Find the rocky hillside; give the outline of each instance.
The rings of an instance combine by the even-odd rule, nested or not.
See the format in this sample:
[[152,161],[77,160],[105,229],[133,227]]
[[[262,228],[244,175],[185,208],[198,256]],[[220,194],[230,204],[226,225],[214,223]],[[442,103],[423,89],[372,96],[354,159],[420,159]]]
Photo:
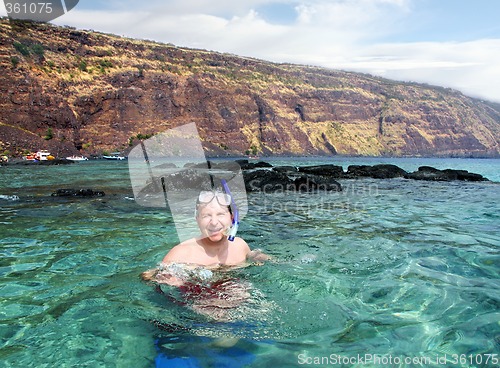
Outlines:
[[60,156],[70,154],[96,154],[113,151],[125,151],[142,139],[163,130],[190,122],[196,122],[206,150],[209,155],[260,154],[301,154],[500,156],[500,106],[471,98],[453,90],[425,85],[396,82],[366,75],[297,65],[278,64],[220,53],[189,49],[154,42],[128,39],[106,34],[49,25],[1,19],[0,28],[0,154],[20,155],[27,151],[45,148]]

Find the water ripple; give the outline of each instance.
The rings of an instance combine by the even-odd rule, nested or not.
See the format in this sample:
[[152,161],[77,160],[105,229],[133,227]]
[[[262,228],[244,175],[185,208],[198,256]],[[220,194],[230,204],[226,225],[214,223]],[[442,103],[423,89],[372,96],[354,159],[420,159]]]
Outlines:
[[[249,210],[238,232],[254,248],[261,248],[274,259],[260,267],[254,266],[239,270],[233,276],[252,287],[259,303],[252,304],[248,319],[229,323],[217,323],[156,293],[137,278],[140,272],[155,265],[178,240],[171,218],[164,209],[144,208],[129,199],[130,191],[126,166],[101,163],[80,168],[86,175],[77,175],[76,168],[37,168],[29,173],[17,170],[0,178],[5,196],[19,195],[19,200],[0,198],[0,279],[0,354],[6,366],[78,366],[149,366],[156,353],[154,339],[160,332],[151,320],[161,321],[172,328],[171,336],[183,336],[202,351],[223,336],[238,336],[244,347],[257,353],[256,366],[295,366],[300,353],[315,356],[370,354],[436,357],[440,354],[481,354],[498,352],[500,339],[499,222],[500,185],[486,183],[434,183],[403,180],[344,180],[342,193],[294,193],[270,195],[258,193],[249,195]],[[52,187],[66,183],[102,188],[108,194],[100,200],[64,200],[49,198]],[[39,177],[38,186],[29,187],[34,175]],[[177,344],[175,351],[187,351]]]

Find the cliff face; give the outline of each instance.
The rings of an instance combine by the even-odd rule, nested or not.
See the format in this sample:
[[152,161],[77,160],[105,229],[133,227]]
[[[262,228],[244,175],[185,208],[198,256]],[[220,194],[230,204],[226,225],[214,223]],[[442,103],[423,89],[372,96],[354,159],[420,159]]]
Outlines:
[[500,156],[500,106],[473,99],[449,89],[390,81],[366,75],[302,66],[278,64],[207,51],[186,49],[154,42],[126,39],[104,34],[40,24],[13,22],[3,19],[0,25],[0,153],[21,154],[25,151],[46,148],[59,155],[82,153],[86,154],[128,150],[140,138],[189,122],[196,122],[207,153],[213,155],[243,154],[249,152],[264,154],[330,154]]

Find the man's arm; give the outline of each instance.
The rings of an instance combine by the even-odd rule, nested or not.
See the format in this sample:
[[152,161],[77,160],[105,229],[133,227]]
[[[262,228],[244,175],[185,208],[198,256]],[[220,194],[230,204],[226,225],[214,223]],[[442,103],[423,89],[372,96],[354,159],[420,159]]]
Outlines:
[[262,252],[263,251],[259,249],[255,249],[255,250],[250,251],[247,256],[247,260],[259,262],[261,262],[269,260],[271,257]]

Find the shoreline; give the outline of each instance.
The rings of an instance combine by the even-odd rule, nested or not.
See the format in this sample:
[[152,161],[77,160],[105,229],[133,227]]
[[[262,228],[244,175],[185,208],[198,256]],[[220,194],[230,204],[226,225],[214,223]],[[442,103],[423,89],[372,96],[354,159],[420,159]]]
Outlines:
[[[500,159],[494,158],[453,158],[431,157],[427,158],[417,157],[391,157],[345,156],[338,155],[334,156],[271,156],[255,158],[249,158],[245,156],[227,157],[206,157],[215,164],[226,161],[234,161],[239,163],[243,171],[249,171],[257,168],[270,170],[287,171],[279,167],[289,167],[294,174],[307,167],[324,167],[327,171],[336,165],[336,172],[341,175],[333,175],[327,172],[323,173],[317,168],[315,174],[331,177],[333,179],[353,179],[363,177],[370,177],[370,174],[358,175],[349,172],[349,167],[361,166],[365,171],[375,167],[391,165],[397,167],[397,170],[401,171],[402,175],[415,173],[421,167],[428,168],[432,171],[446,171],[465,172],[475,175],[480,175],[492,182],[500,182],[495,172],[494,166],[488,165],[488,162],[498,163]],[[33,161],[17,159],[6,163],[1,163],[0,167],[64,166],[74,164],[83,165],[87,168],[93,164],[102,165],[111,161],[102,159],[91,159],[83,162],[76,162],[66,159],[59,159],[44,161]],[[122,165],[128,161],[123,159]],[[384,177],[378,176],[376,178],[382,179]],[[476,163],[481,163],[478,168]]]

